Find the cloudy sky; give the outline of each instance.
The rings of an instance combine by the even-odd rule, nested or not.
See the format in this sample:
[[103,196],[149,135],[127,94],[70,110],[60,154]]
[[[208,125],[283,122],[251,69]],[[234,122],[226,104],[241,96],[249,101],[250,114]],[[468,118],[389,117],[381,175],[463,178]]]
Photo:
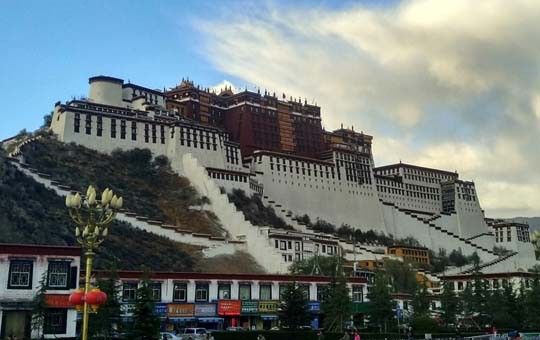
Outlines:
[[[3,11],[7,23],[0,26],[9,35],[0,39],[0,49],[8,51],[0,70],[8,76],[0,80],[0,94],[9,104],[1,114],[0,138],[4,138],[24,127],[34,129],[56,101],[87,93],[87,77],[97,74],[118,76],[149,87],[173,86],[184,75],[206,87],[227,81],[238,87],[261,88],[314,102],[322,107],[324,127],[332,130],[343,124],[374,136],[375,163],[379,165],[401,161],[426,166],[458,171],[463,179],[474,180],[487,216],[540,216],[540,43],[540,1],[475,0],[418,0],[413,1],[362,1],[356,2],[310,1],[226,2],[199,2],[195,5],[164,1],[157,6],[122,3],[94,2],[76,6],[60,1],[61,8],[33,8],[15,21]],[[8,121],[6,116],[16,110],[21,118]],[[10,3],[7,13],[23,9],[15,3]]]

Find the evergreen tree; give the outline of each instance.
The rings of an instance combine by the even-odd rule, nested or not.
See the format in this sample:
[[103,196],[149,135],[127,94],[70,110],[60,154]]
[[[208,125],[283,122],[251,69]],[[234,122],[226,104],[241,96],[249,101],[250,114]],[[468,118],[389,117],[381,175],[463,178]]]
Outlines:
[[472,309],[475,321],[481,326],[486,325],[492,317],[489,310],[487,306],[487,301],[489,297],[489,293],[487,289],[487,281],[482,280],[478,272],[474,277],[473,285],[474,289],[473,290]]
[[293,330],[295,330],[302,326],[305,326],[309,321],[307,299],[302,288],[295,282],[293,282],[287,286],[282,297],[282,302],[280,306],[280,319],[283,325]]
[[500,289],[495,289],[491,291],[486,303],[488,308],[491,312],[490,324],[494,326],[499,328],[501,327],[505,327],[506,322],[505,320],[508,314],[508,310],[506,309],[506,305],[504,302],[504,298],[502,293]]
[[540,324],[540,281],[538,276],[536,276],[533,281],[530,289],[526,295],[525,304],[525,309],[526,311],[525,316],[525,328],[533,330],[538,328]]
[[460,306],[460,312],[464,317],[469,318],[473,316],[474,309],[473,302],[473,293],[471,284],[467,281],[465,288],[462,292],[460,296],[461,303]]
[[520,287],[518,292],[516,295],[516,306],[517,306],[513,314],[516,321],[516,329],[522,329],[524,326],[524,322],[526,315],[526,291],[525,286],[523,281],[521,281]]
[[[497,327],[502,328],[518,328],[518,320],[516,319],[517,315],[516,311],[521,308],[517,303],[517,297],[513,289],[511,281],[503,287],[502,296],[502,308],[506,315],[503,322]],[[495,310],[492,311],[495,312]]]
[[393,318],[394,314],[393,312],[394,304],[388,285],[388,280],[384,272],[378,271],[375,275],[372,288],[368,295],[368,299],[370,300],[370,307],[368,313],[370,323],[378,327],[381,332],[386,331],[388,322]]
[[137,292],[133,317],[133,324],[128,337],[134,340],[159,340],[159,337],[161,322],[160,318],[154,312],[154,300],[151,287],[151,283],[146,273],[137,291]]
[[418,282],[416,278],[416,273],[411,267],[410,263],[393,260],[384,260],[384,267],[386,272],[386,276],[389,278],[392,288],[392,292],[399,293],[407,293],[411,294],[414,293],[418,285]]
[[32,330],[36,331],[39,336],[43,334],[43,330],[47,311],[48,307],[46,300],[47,282],[47,272],[45,271],[42,276],[40,281],[38,290],[31,303],[32,307],[32,318],[31,322],[32,326]]
[[428,316],[429,312],[430,304],[430,297],[428,293],[427,288],[425,284],[420,284],[422,285],[418,285],[413,295],[412,305],[413,309],[414,317]]
[[100,307],[97,313],[90,315],[91,319],[89,333],[93,336],[99,335],[100,336],[109,337],[120,331],[121,321],[121,317],[120,304],[118,296],[120,289],[120,285],[118,282],[118,275],[115,268],[109,274],[109,278],[105,280],[98,280],[97,285],[101,290],[107,294],[107,302]]
[[442,293],[440,297],[441,301],[441,318],[445,326],[454,325],[456,321],[456,319],[459,309],[459,302],[458,298],[454,292],[453,287],[451,283],[446,280],[443,285],[443,289]]
[[339,275],[338,277],[334,277],[329,287],[326,301],[323,303],[322,308],[325,316],[324,323],[324,328],[329,331],[333,331],[342,332],[344,322],[349,319],[352,313],[352,303],[350,297],[348,288],[345,279],[343,275]]

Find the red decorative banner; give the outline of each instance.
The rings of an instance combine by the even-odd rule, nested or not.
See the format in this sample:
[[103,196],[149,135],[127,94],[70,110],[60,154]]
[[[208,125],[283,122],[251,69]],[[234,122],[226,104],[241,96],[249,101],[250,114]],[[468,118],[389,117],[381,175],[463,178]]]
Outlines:
[[45,297],[46,304],[50,307],[59,308],[73,308],[75,307],[71,305],[69,301],[69,295],[65,294],[46,294]]

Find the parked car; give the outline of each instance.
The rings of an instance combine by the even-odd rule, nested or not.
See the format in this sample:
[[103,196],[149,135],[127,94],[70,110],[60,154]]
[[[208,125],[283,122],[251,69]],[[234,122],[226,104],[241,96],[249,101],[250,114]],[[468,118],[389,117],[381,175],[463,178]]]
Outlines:
[[170,332],[161,332],[160,335],[160,340],[181,340],[181,338],[174,333]]
[[233,326],[229,327],[225,330],[230,331],[242,331],[246,330],[242,327],[231,327]]
[[183,333],[179,333],[178,335],[181,340],[202,340],[206,339],[207,331],[205,328],[185,328]]

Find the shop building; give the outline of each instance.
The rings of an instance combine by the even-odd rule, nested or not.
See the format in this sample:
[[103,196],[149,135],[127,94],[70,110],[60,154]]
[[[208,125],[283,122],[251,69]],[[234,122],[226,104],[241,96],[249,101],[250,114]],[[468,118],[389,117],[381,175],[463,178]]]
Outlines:
[[[75,309],[71,307],[68,301],[69,294],[78,288],[81,249],[77,247],[7,244],[0,244],[0,340],[13,335],[20,339],[40,337],[42,333],[45,338],[74,338],[76,334],[76,324],[77,314]],[[32,327],[32,301],[41,287],[41,281],[46,285],[46,291],[45,300],[48,306],[42,328]]]
[[[268,329],[278,325],[280,298],[289,284],[295,282],[304,290],[311,316],[311,326],[317,328],[321,323],[321,301],[324,296],[326,287],[330,284],[332,278],[320,276],[301,276],[258,274],[225,274],[156,272],[150,275],[156,306],[156,313],[162,317],[164,329],[172,330],[188,327],[203,327],[209,329],[221,329],[229,327],[237,327],[261,329]],[[119,293],[119,298],[122,304],[123,318],[128,320],[132,315],[137,289],[141,282],[142,272],[134,271],[119,271],[121,291]],[[367,279],[359,277],[349,277],[347,282],[354,304],[362,304],[366,300],[367,290]],[[107,277],[107,272],[97,272],[95,277]]]

